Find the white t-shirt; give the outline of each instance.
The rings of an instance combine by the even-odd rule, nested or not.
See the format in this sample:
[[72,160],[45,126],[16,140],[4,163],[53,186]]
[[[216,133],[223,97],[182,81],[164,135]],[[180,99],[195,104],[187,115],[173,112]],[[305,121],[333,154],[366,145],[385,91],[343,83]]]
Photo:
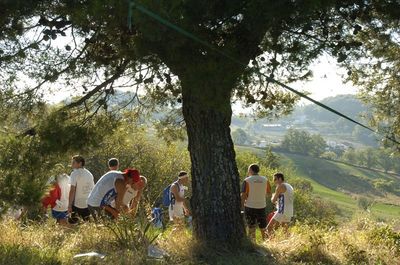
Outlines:
[[111,205],[112,201],[114,201],[117,196],[117,192],[115,186],[115,181],[118,179],[124,179],[122,172],[118,171],[109,171],[100,178],[91,192],[88,199],[88,204],[93,207],[100,207],[108,205]]
[[88,197],[94,186],[94,182],[93,175],[85,168],[80,168],[78,169],[74,169],[70,176],[70,185],[76,187],[75,197],[74,201],[74,205],[75,207],[83,209],[88,207],[87,205],[87,201]]
[[70,188],[70,184],[68,183],[70,179],[68,176],[61,176],[63,177],[59,177],[58,184],[60,188],[61,192],[61,196],[58,202],[54,208],[53,209],[53,210],[61,212],[64,212],[68,210],[69,196]]

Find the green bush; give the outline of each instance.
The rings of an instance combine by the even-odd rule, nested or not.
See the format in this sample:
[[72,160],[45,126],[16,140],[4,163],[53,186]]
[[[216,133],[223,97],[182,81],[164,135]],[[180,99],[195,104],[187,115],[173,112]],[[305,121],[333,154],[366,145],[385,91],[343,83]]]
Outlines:
[[372,206],[374,202],[372,199],[366,197],[360,196],[357,200],[357,204],[360,209],[365,211],[369,210]]
[[28,247],[20,245],[0,245],[0,264],[21,265],[31,264],[50,265],[60,265],[63,263],[57,258],[57,254],[54,249],[45,249]]
[[347,261],[347,264],[351,265],[362,264],[369,264],[369,258],[366,251],[361,249],[358,247],[354,245],[347,242],[343,242],[344,248],[345,248],[344,255]]
[[400,257],[400,232],[396,232],[390,225],[384,225],[382,226],[374,226],[369,232],[368,230],[367,236],[370,244],[374,246],[379,246],[387,248],[391,250],[398,257]]
[[326,243],[325,239],[324,239],[322,234],[318,233],[310,234],[307,242],[295,251],[290,254],[290,259],[295,262],[302,264],[322,264],[326,265],[331,264],[339,264],[334,258],[329,255],[325,249]]

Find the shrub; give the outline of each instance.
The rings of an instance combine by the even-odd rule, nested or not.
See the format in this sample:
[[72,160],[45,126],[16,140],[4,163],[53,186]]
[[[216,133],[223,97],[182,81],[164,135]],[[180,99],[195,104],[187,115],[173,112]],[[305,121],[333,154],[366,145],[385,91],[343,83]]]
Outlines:
[[336,153],[335,153],[331,151],[327,151],[327,152],[322,153],[320,157],[325,159],[332,160],[336,160],[337,158],[337,157]]
[[357,204],[359,208],[365,211],[369,210],[372,206],[374,202],[372,199],[366,197],[360,196],[357,200]]
[[314,264],[338,264],[338,262],[325,251],[326,242],[321,233],[315,233],[308,236],[308,241],[298,249],[292,253],[291,252],[290,258],[292,261],[301,263],[301,264],[305,263]]
[[294,207],[294,214],[295,220],[300,221],[305,221],[312,224],[321,223],[329,226],[336,225],[335,217],[339,212],[339,208],[335,203],[324,200],[318,197],[311,196],[312,194],[298,190],[295,190]]
[[370,244],[376,246],[387,248],[392,251],[395,255],[400,256],[400,232],[396,232],[391,226],[387,225],[382,225],[384,226],[374,226],[369,232],[368,230],[367,236]]
[[345,249],[344,254],[345,257],[347,261],[347,264],[355,265],[358,264],[369,264],[369,258],[366,251],[364,250],[362,250],[358,247],[354,245],[347,242],[344,242],[343,244]]
[[55,250],[47,250],[39,249],[36,247],[28,247],[20,245],[0,245],[0,264],[5,264],[22,265],[31,264],[54,265],[62,265],[61,261],[57,258],[57,254]]

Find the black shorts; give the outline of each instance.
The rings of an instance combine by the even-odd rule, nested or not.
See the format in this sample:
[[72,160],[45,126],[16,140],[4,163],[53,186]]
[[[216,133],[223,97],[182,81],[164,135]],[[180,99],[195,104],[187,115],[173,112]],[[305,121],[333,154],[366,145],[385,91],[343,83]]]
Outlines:
[[72,212],[70,217],[69,220],[70,223],[74,224],[78,223],[80,219],[84,221],[88,221],[90,216],[90,212],[88,208],[79,208],[75,206],[72,206]]
[[[95,222],[97,222],[101,220],[111,220],[115,219],[113,215],[103,207],[95,207],[88,205],[88,208]],[[116,209],[110,206],[109,207],[115,210]]]
[[249,227],[252,228],[256,226],[257,223],[260,229],[264,229],[267,227],[266,212],[266,208],[258,209],[245,207],[245,215],[246,221]]

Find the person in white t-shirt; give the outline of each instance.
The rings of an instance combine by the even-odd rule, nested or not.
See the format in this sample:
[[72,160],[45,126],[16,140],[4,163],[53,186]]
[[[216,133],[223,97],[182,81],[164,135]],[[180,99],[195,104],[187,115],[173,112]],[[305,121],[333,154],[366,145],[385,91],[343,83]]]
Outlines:
[[88,208],[87,199],[94,186],[94,181],[93,176],[90,171],[84,168],[85,164],[85,159],[81,156],[77,155],[72,158],[72,165],[73,171],[70,176],[70,184],[71,186],[69,196],[69,201],[68,212],[71,214],[70,223],[77,223],[81,217],[86,222],[90,216],[90,212]]

